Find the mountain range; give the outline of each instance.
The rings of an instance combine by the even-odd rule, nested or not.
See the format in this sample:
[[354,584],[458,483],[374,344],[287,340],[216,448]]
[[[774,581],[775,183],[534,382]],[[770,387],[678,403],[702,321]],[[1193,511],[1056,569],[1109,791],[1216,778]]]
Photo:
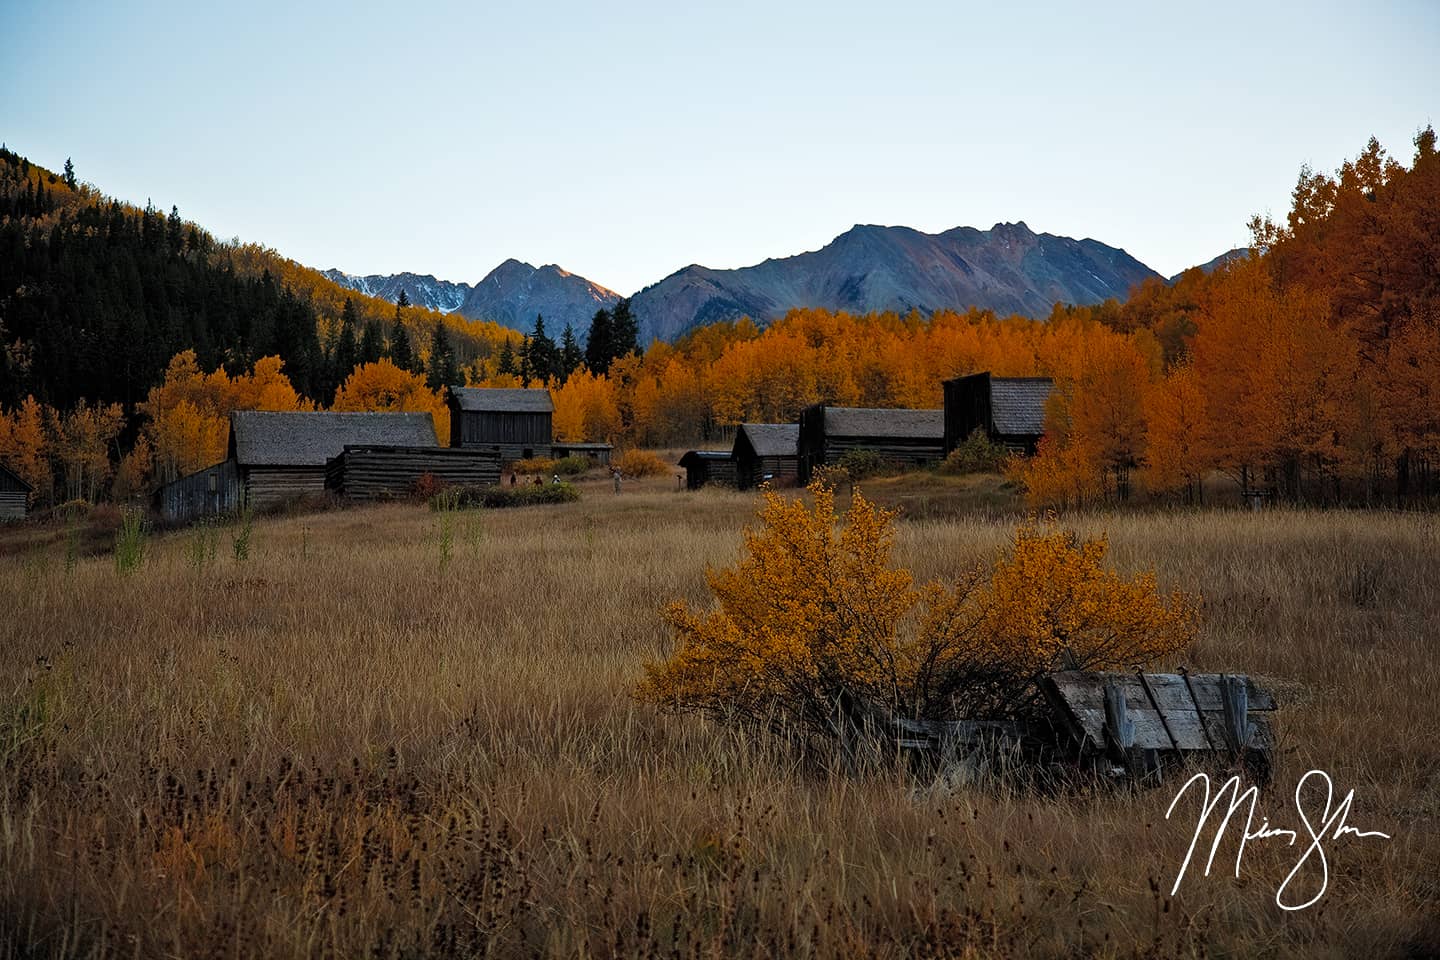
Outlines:
[[[798,306],[857,312],[983,308],[1005,315],[1045,316],[1055,303],[1093,304],[1111,297],[1124,300],[1133,285],[1161,275],[1124,251],[1092,239],[1076,239],[1032,231],[1024,222],[995,224],[989,231],[963,226],[932,235],[904,226],[857,225],[818,250],[735,269],[713,269],[698,264],[688,266],[640,290],[631,299],[643,344],[655,338],[669,341],[705,324],[748,316],[763,324]],[[334,269],[325,275],[347,287],[394,301],[403,288],[412,303],[529,331],[537,313],[545,317],[548,332],[556,333],[568,323],[582,336],[595,312],[620,300],[617,293],[553,265],[538,267],[508,259],[473,286],[416,274],[353,276]],[[1234,255],[1233,250],[1205,266],[1211,267]]]

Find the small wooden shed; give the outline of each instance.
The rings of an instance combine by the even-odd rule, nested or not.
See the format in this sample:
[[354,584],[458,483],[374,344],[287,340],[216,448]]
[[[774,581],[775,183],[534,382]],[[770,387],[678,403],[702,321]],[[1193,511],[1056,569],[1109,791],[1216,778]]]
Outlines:
[[362,445],[431,448],[438,447],[432,416],[427,412],[282,412],[238,411],[232,414],[228,458],[234,460],[251,506],[262,508],[291,499],[324,493],[327,463],[350,445]]
[[500,459],[494,451],[465,448],[375,446],[371,445],[347,445],[339,456],[332,458],[327,465],[326,486],[347,498],[365,500],[401,498],[411,494],[421,479],[428,475],[446,486],[481,486],[498,484],[500,475]]
[[3,464],[0,464],[0,521],[24,520],[28,514],[28,504],[33,488],[30,484]]
[[243,486],[236,463],[232,458],[161,486],[154,494],[154,506],[161,518],[170,523],[183,523],[207,516],[214,516],[235,512],[243,503]]
[[794,485],[798,471],[799,424],[746,424],[738,426],[732,454],[734,460],[737,484],[743,490],[768,482],[775,486]]
[[679,465],[686,470],[687,479],[686,484],[688,489],[697,489],[707,484],[734,485],[736,481],[735,463],[730,450],[690,450],[680,458]]
[[1053,379],[1040,377],[1003,378],[984,372],[944,381],[944,439],[946,455],[978,429],[983,429],[990,440],[1020,454],[1033,455],[1044,430],[1046,405],[1053,388]]
[[554,408],[548,389],[450,387],[446,395],[451,414],[451,448],[481,448],[496,452],[505,461],[540,457],[548,458],[553,455],[552,419]]
[[816,467],[838,464],[846,453],[859,450],[870,451],[888,461],[903,465],[920,466],[941,460],[944,455],[944,409],[845,408],[816,405],[802,411],[798,425],[797,478],[800,483],[808,483]]
[[552,455],[556,460],[574,456],[584,456],[596,464],[604,466],[610,464],[613,450],[612,445],[608,443],[598,442],[563,442],[557,441],[552,446]]

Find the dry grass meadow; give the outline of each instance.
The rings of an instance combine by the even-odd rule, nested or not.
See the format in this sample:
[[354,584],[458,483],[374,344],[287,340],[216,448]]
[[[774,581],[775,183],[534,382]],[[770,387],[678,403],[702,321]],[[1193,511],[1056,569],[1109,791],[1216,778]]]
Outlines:
[[[579,504],[458,514],[446,536],[440,516],[404,503],[257,521],[249,560],[235,561],[224,529],[213,562],[199,563],[191,531],[153,537],[142,568],[122,577],[108,555],[66,566],[60,542],[0,553],[0,957],[842,956],[1083,957],[1424,957],[1440,955],[1440,665],[1440,521],[1433,515],[1374,512],[1181,512],[1072,517],[1075,530],[1109,532],[1114,562],[1204,593],[1206,622],[1191,668],[1244,670],[1268,679],[1282,701],[1277,785],[1261,802],[1272,822],[1297,825],[1289,795],[1299,774],[1320,767],[1356,796],[1351,825],[1392,833],[1391,841],[1342,839],[1329,844],[1330,891],[1316,908],[1286,914],[1272,900],[1297,853],[1280,843],[1252,843],[1238,882],[1224,863],[1168,896],[1192,827],[1163,818],[1174,789],[1090,789],[1040,796],[994,784],[937,791],[897,773],[854,778],[799,768],[771,744],[702,720],[664,715],[630,697],[642,663],[667,649],[656,610],[673,597],[704,601],[704,566],[732,559],[756,498],[732,492],[677,493],[672,476],[612,491],[589,483]],[[1003,545],[1015,520],[973,487],[935,496],[902,479],[866,487],[877,499],[906,502],[897,558],[923,578],[941,577]]]

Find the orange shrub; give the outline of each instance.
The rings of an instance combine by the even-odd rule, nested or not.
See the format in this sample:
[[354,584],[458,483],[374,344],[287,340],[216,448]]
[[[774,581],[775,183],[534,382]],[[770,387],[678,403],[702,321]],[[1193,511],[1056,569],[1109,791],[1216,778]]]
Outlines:
[[638,695],[659,704],[800,730],[813,740],[840,739],[851,729],[888,714],[941,719],[1008,716],[1023,712],[1034,673],[1060,667],[1099,669],[1137,666],[1189,645],[1195,635],[1197,602],[1185,594],[1160,595],[1152,573],[1126,578],[1103,566],[1106,540],[1082,540],[1050,524],[1028,523],[1019,529],[1008,551],[990,569],[974,568],[949,587],[935,582],[916,591],[909,571],[890,564],[894,514],[873,505],[857,491],[841,525],[830,488],[812,483],[814,506],[767,491],[758,527],[745,532],[745,556],[733,567],[709,572],[708,583],[719,605],[703,612],[676,601],[664,614],[679,644],[667,661],[648,664]]
[[614,461],[615,467],[626,477],[639,477],[660,476],[668,474],[672,468],[665,460],[651,451],[632,449],[619,454]]

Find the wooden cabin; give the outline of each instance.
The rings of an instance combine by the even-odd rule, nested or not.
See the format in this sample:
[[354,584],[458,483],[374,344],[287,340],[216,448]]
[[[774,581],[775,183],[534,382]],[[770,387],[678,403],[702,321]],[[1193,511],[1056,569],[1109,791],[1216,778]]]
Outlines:
[[497,453],[503,461],[553,456],[552,426],[553,402],[547,389],[450,387],[447,393],[447,401],[451,414],[451,448],[485,448]]
[[235,462],[250,504],[258,508],[305,496],[324,494],[327,463],[351,445],[393,446],[435,448],[438,444],[430,413],[383,412],[280,412],[238,411],[232,414],[228,457]]
[[921,466],[942,460],[944,455],[944,411],[940,409],[845,408],[816,405],[802,411],[798,426],[797,481],[807,484],[816,468],[840,463],[843,457],[851,451],[871,451],[886,461],[905,466]]
[[1052,379],[1039,377],[1003,378],[984,372],[943,382],[946,454],[964,441],[977,429],[983,429],[991,441],[1017,453],[1033,455],[1044,428],[1046,404],[1053,389]]
[[556,460],[574,456],[583,456],[589,459],[592,463],[604,466],[610,465],[613,449],[611,444],[598,442],[566,442],[556,441],[552,446],[552,455]]
[[498,484],[501,470],[499,456],[493,451],[474,448],[407,447],[364,445],[347,445],[341,454],[327,462],[326,486],[346,498],[368,500],[402,498],[412,494],[424,477],[428,476],[441,485],[473,487]]
[[29,498],[34,488],[25,480],[5,466],[0,463],[0,522],[22,520],[27,519]]
[[695,490],[707,484],[729,485],[734,486],[736,481],[735,463],[730,450],[691,450],[681,457],[678,464],[686,470],[686,484],[688,489]]
[[768,482],[775,486],[786,486],[795,484],[798,471],[799,426],[795,424],[747,424],[738,427],[732,452],[738,488],[746,489]]

